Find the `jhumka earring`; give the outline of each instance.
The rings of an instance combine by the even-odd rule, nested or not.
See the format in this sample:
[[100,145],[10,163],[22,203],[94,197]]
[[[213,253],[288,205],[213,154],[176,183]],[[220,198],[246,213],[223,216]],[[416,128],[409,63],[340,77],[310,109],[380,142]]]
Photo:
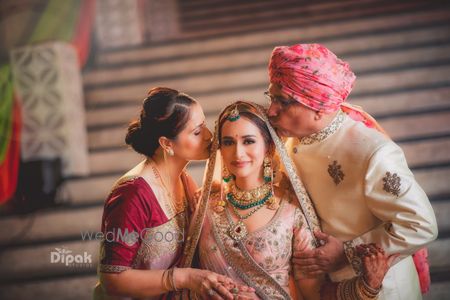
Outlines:
[[271,197],[270,198],[266,203],[267,208],[273,210],[274,210],[278,209],[279,205],[278,201],[275,198],[275,196],[273,188],[273,175],[272,162],[271,158],[267,156],[267,157],[264,158],[263,168],[264,166],[263,172],[264,182],[265,180],[266,184],[270,184],[271,193]]
[[222,171],[222,177],[224,182],[227,183],[231,181],[234,177],[228,170],[224,164]]
[[264,166],[263,173],[264,181],[267,183],[272,181],[273,171],[271,165],[271,160],[267,155],[264,159],[264,161],[263,168]]

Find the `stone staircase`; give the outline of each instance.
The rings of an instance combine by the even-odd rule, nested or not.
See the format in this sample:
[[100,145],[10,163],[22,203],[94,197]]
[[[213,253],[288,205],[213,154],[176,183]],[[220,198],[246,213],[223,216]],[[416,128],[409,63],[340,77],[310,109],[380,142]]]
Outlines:
[[[98,241],[82,239],[80,232],[95,232],[99,230],[104,200],[115,180],[141,158],[123,145],[127,123],[138,115],[141,102],[149,88],[159,85],[173,87],[188,93],[198,100],[204,108],[210,128],[221,107],[232,101],[243,98],[264,104],[264,93],[268,84],[267,65],[270,53],[274,46],[306,42],[321,42],[349,62],[358,77],[349,101],[362,106],[377,118],[393,139],[400,144],[417,179],[429,196],[437,216],[440,232],[438,239],[429,246],[433,287],[424,299],[450,299],[450,197],[450,5],[444,1],[319,1],[309,2],[285,0],[277,1],[192,0],[179,2],[181,31],[178,37],[169,41],[134,47],[104,51],[96,56],[94,66],[83,74],[87,113],[91,175],[85,178],[72,178],[66,182],[63,191],[70,202],[63,206],[23,216],[12,215],[0,217],[0,299],[89,299],[96,280],[95,270],[98,259]],[[50,262],[50,252],[63,247],[77,253],[87,252],[92,255],[92,264],[75,267]],[[188,169],[200,183],[203,173],[203,163],[192,163]]]

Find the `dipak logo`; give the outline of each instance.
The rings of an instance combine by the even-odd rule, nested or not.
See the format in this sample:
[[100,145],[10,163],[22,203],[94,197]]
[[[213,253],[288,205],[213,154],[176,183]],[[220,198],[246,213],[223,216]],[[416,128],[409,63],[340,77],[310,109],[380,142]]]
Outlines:
[[66,266],[90,266],[92,263],[92,259],[91,254],[89,254],[85,251],[81,254],[75,254],[77,255],[72,254],[72,251],[63,247],[61,248],[55,248],[56,251],[54,251],[50,252],[51,256],[50,257],[51,263],[60,263],[65,265]]

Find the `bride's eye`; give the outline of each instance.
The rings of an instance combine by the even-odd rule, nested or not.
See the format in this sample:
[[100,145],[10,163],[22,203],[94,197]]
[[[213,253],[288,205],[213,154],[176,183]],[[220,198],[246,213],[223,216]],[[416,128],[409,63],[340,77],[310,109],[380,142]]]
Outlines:
[[197,131],[199,132],[194,132],[194,135],[198,136],[201,132],[202,131]]
[[233,143],[233,141],[228,139],[224,139],[222,142],[222,145],[225,146],[231,146]]
[[253,139],[245,139],[244,142],[244,144],[248,145],[249,144],[254,144],[256,141]]

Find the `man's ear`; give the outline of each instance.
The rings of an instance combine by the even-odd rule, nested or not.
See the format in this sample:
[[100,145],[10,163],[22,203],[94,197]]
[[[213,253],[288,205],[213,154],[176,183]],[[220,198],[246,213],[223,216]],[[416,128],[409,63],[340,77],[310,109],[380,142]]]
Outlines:
[[322,119],[324,115],[323,111],[315,111],[315,113],[314,120],[315,120],[317,121]]
[[166,137],[162,136],[158,139],[158,141],[163,150],[164,151],[169,152],[169,150],[172,150],[173,152],[173,141],[172,141]]

